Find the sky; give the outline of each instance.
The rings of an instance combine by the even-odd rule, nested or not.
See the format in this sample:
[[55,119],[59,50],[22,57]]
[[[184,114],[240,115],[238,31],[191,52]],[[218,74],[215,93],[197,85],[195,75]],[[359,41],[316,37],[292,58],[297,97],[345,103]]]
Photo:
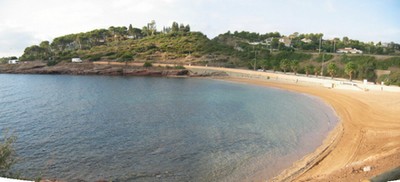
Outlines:
[[141,28],[152,20],[156,21],[159,31],[164,26],[171,26],[173,21],[190,25],[193,31],[201,31],[210,38],[229,31],[248,31],[261,33],[274,32],[279,32],[284,35],[289,35],[295,32],[304,33],[323,33],[325,39],[348,36],[349,38],[366,42],[393,42],[400,43],[400,0],[273,0],[155,0],[0,0],[0,57],[15,56],[21,56],[25,48],[32,45],[37,45],[46,40],[50,41],[59,36],[74,33],[84,32],[112,26],[130,26]]

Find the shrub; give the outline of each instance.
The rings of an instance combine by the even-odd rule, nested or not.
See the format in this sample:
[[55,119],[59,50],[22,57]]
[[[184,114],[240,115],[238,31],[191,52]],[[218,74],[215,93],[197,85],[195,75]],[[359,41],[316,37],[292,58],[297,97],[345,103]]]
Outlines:
[[334,56],[331,54],[320,54],[316,59],[317,62],[322,62],[322,60],[326,62],[327,61],[331,60]]
[[383,75],[381,76],[376,80],[378,84],[383,81],[385,84],[386,85],[395,85],[400,86],[400,72],[394,72],[389,75]]
[[101,60],[102,56],[101,54],[96,54],[88,56],[88,60],[91,61],[97,61]]
[[3,139],[0,139],[0,176],[9,177],[14,177],[14,175],[9,171],[12,165],[16,162],[15,155],[15,151],[12,145],[14,142],[16,138],[13,136],[8,136],[6,131],[6,133]]
[[119,61],[121,61],[125,62],[133,60],[133,55],[131,53],[127,52],[123,53],[120,57]]
[[311,54],[301,53],[291,52],[285,51],[281,51],[283,52],[280,52],[274,56],[276,60],[281,60],[285,59],[292,60],[298,60],[300,62],[302,61],[311,59],[312,55]]
[[143,65],[143,67],[148,68],[148,67],[152,67],[153,66],[151,62],[145,62]]
[[54,60],[50,60],[48,61],[47,62],[47,66],[53,66],[58,64],[58,61]]
[[382,61],[379,61],[377,64],[378,69],[383,69],[385,70],[390,68],[391,67],[400,67],[400,57],[391,57],[393,58],[389,58]]
[[382,82],[386,83],[384,84],[386,85],[390,85],[389,75],[382,75],[378,78],[377,78],[376,82],[379,84]]
[[185,67],[181,65],[177,65],[176,67],[175,65],[175,69],[187,69]]
[[394,72],[390,74],[389,77],[389,84],[392,85],[400,86],[400,72]]

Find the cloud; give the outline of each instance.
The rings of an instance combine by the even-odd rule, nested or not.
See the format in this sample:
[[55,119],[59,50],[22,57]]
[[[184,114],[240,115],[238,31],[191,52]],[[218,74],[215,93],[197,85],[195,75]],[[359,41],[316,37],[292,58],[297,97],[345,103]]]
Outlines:
[[27,46],[27,45],[31,45],[37,42],[38,41],[32,33],[19,30],[20,29],[16,29],[10,28],[12,29],[1,29],[0,32],[0,57],[17,56],[18,56],[22,55],[23,51]]

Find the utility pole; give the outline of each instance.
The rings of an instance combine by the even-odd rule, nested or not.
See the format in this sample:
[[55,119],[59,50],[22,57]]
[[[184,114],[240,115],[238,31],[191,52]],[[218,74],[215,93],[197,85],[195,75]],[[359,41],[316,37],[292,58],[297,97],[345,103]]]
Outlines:
[[321,52],[321,48],[322,36],[320,37],[319,46],[319,55]]
[[334,48],[333,53],[336,53],[336,49],[335,44],[336,46],[336,40],[334,38],[334,46],[333,50]]
[[324,66],[323,68],[324,62],[324,55],[326,54],[323,54],[322,57],[321,71],[321,77],[323,76]]
[[256,62],[257,64],[256,60],[256,56],[255,45],[253,45],[253,50],[255,55],[254,60],[254,64],[253,69],[255,72],[256,68]]
[[[324,55],[322,57],[321,72],[321,78],[323,75],[323,69]],[[321,48],[322,36],[320,37],[319,46],[319,56],[321,53]]]

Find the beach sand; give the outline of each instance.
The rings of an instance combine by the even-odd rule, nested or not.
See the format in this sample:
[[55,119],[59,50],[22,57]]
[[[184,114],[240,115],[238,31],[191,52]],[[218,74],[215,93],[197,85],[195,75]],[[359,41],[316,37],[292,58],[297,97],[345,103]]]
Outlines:
[[[279,176],[275,177],[272,181],[358,181],[368,179],[400,165],[400,93],[396,93],[377,91],[371,91],[367,92],[361,91],[332,89],[316,86],[292,83],[288,83],[270,82],[256,79],[231,77],[225,80],[231,81],[279,88],[308,94],[316,96],[332,106],[340,119],[338,126],[330,133],[324,144],[313,153],[306,156],[301,160],[294,163],[292,167],[282,172]],[[371,170],[367,172],[362,171],[365,166],[371,166]],[[264,181],[267,179],[261,179],[255,176],[254,181]]]

